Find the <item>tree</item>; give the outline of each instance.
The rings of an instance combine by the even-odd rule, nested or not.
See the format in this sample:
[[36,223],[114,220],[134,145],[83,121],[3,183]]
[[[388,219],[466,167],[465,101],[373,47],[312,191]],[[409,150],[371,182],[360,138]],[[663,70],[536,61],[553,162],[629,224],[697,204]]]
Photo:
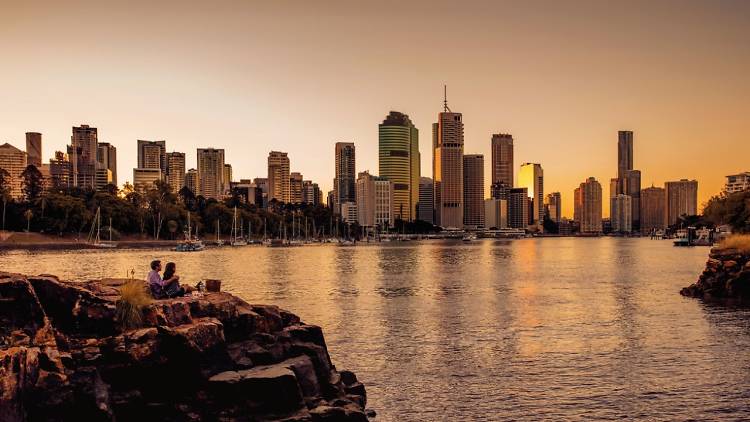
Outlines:
[[36,166],[32,165],[28,165],[25,170],[21,173],[22,181],[22,191],[23,191],[25,200],[29,203],[35,202],[41,195],[43,191],[43,176]]
[[178,227],[178,223],[174,220],[170,220],[167,222],[167,226],[173,240],[175,238],[175,234],[177,231]]
[[32,213],[31,209],[27,209],[24,213],[24,217],[26,218],[27,222],[27,232],[30,232],[30,222],[33,217],[33,211]]
[[4,169],[0,168],[0,198],[3,203],[2,218],[2,230],[5,231],[6,213],[7,203],[10,198],[10,174]]
[[750,191],[743,191],[730,194],[723,193],[710,199],[705,206],[703,212],[703,216],[706,222],[715,225],[729,224],[735,232],[750,232]]

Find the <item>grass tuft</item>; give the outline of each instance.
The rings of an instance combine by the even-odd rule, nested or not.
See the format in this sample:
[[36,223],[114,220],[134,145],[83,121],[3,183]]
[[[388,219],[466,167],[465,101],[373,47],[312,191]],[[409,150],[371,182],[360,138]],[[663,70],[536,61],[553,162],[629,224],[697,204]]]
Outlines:
[[121,297],[116,304],[116,317],[122,329],[127,330],[141,327],[143,323],[143,308],[152,303],[152,298],[144,282],[140,280],[133,279],[124,284],[121,290]]
[[730,236],[719,243],[718,247],[721,249],[736,249],[742,252],[746,253],[750,253],[750,234],[736,234]]

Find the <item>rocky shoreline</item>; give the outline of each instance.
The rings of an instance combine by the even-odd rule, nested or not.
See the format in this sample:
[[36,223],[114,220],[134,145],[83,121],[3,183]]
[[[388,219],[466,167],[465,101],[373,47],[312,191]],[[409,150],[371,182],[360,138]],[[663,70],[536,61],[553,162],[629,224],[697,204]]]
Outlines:
[[709,301],[715,301],[730,302],[740,304],[750,304],[750,253],[730,248],[713,248],[710,252],[706,267],[696,283],[684,288],[679,292],[684,296],[699,298]]
[[121,329],[115,311],[121,288],[127,280],[113,279],[79,283],[62,281],[53,276],[28,276],[0,272],[0,421],[113,421],[118,420],[211,421],[367,421],[375,412],[366,411],[366,390],[351,371],[337,371],[331,362],[321,328],[303,323],[296,315],[275,306],[249,304],[228,293],[207,293],[201,296],[155,301],[144,309],[142,326],[136,329]]

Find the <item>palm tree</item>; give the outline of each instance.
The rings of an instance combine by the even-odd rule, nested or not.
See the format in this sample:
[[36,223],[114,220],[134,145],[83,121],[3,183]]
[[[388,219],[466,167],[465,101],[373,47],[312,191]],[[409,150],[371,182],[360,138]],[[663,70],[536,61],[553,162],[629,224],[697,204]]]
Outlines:
[[33,211],[32,213],[31,209],[27,209],[24,213],[24,216],[27,220],[27,232],[30,232],[30,222],[33,216]]

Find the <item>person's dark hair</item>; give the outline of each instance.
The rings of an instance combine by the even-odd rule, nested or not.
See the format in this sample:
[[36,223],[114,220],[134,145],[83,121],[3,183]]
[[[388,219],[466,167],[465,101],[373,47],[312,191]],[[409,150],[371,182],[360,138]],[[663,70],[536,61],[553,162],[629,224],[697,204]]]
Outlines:
[[166,264],[163,279],[166,280],[170,279],[174,275],[176,270],[176,266],[174,262],[170,262]]
[[159,260],[153,260],[150,265],[151,269],[153,270],[157,269],[155,268],[162,262]]

